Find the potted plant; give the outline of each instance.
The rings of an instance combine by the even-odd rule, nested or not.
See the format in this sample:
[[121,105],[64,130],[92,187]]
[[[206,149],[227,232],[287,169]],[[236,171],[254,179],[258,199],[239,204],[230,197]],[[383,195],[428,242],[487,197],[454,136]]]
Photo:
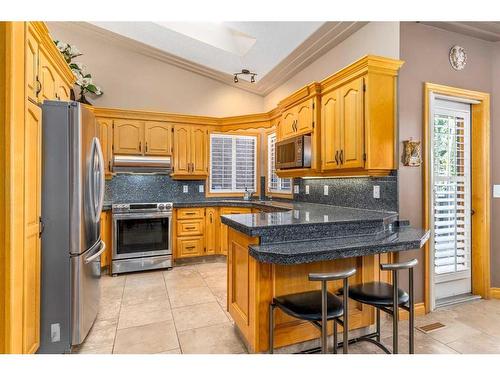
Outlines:
[[[76,78],[76,85],[80,87],[80,97],[76,100],[80,102],[91,105],[84,94],[89,93],[99,97],[103,92],[100,87],[93,83],[92,77],[90,73],[86,72],[86,66],[77,62],[73,62],[73,59],[83,54],[74,46],[57,40],[54,41],[56,46],[61,53],[71,69]],[[75,100],[74,92],[72,89],[72,99]]]

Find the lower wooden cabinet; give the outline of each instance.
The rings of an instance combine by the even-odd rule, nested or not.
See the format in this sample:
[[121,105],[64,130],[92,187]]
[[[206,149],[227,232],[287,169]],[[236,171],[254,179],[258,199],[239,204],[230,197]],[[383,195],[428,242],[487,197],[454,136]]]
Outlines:
[[[227,256],[228,248],[228,242],[227,237],[228,239],[227,231],[228,227],[224,224],[220,222],[220,243],[221,253]],[[252,212],[252,208],[242,207],[224,207],[220,209],[220,215],[241,214],[246,214]]]
[[219,215],[218,214],[218,208],[210,207],[206,208],[205,229],[205,251],[207,255],[215,254],[220,248],[220,242],[218,234],[219,233],[218,226]]
[[104,252],[101,256],[101,267],[110,266],[111,262],[112,250],[112,215],[111,211],[103,211],[101,215],[101,239],[105,244],[106,248]]
[[197,236],[193,237],[177,237],[177,258],[181,258],[190,257],[200,256],[204,255],[204,236]]

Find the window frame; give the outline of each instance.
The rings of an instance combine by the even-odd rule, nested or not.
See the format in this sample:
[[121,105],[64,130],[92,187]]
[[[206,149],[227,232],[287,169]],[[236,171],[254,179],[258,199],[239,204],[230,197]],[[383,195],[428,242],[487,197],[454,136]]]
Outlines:
[[[290,191],[286,190],[278,189],[280,190],[271,189],[270,184],[272,171],[271,164],[271,158],[270,149],[271,151],[270,143],[270,139],[273,135],[276,139],[276,143],[278,140],[278,129],[273,129],[265,133],[266,156],[266,164],[266,196],[272,196],[284,198],[293,198],[293,178],[289,178],[290,180]],[[280,180],[286,179],[275,175],[278,179],[280,185],[281,185]]]
[[[206,196],[243,196],[245,191],[240,189],[235,189],[236,183],[236,170],[234,167],[236,152],[236,138],[251,138],[255,140],[254,161],[254,195],[260,194],[259,171],[260,160],[259,157],[259,152],[260,136],[258,133],[240,132],[210,132],[209,137],[208,153],[209,159],[209,174],[207,182]],[[213,176],[212,169],[212,138],[217,137],[231,138],[233,147],[232,154],[232,175],[231,179],[232,187],[231,189],[217,190],[212,189],[212,180]]]

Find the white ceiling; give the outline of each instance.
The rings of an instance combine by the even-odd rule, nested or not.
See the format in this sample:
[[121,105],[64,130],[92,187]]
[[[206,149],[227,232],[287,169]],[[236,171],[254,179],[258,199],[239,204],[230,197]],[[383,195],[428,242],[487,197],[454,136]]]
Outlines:
[[500,42],[500,22],[482,22],[475,21],[477,22],[420,22],[428,25],[455,32],[481,39],[494,42]]
[[162,51],[226,74],[233,74],[243,69],[247,69],[258,74],[256,80],[261,79],[324,24],[324,22],[221,22],[217,23],[205,22],[90,22],[95,26],[144,44]]

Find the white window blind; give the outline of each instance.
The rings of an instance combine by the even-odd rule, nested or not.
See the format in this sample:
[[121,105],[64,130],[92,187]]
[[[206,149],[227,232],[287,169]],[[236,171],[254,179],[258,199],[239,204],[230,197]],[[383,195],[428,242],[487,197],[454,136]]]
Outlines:
[[469,129],[464,117],[448,114],[444,111],[440,111],[434,115],[433,144],[434,224],[434,267],[436,275],[443,275],[470,270],[470,235],[471,231],[470,214],[470,158]]
[[256,152],[257,137],[253,136],[227,135],[225,134],[211,134],[210,139],[210,192],[244,192],[246,188],[250,191],[256,191],[256,161],[257,157]]
[[275,165],[276,143],[276,133],[268,134],[268,174],[267,179],[268,189],[270,192],[281,193],[291,193],[292,185],[292,178],[281,178],[277,176],[276,171]]

